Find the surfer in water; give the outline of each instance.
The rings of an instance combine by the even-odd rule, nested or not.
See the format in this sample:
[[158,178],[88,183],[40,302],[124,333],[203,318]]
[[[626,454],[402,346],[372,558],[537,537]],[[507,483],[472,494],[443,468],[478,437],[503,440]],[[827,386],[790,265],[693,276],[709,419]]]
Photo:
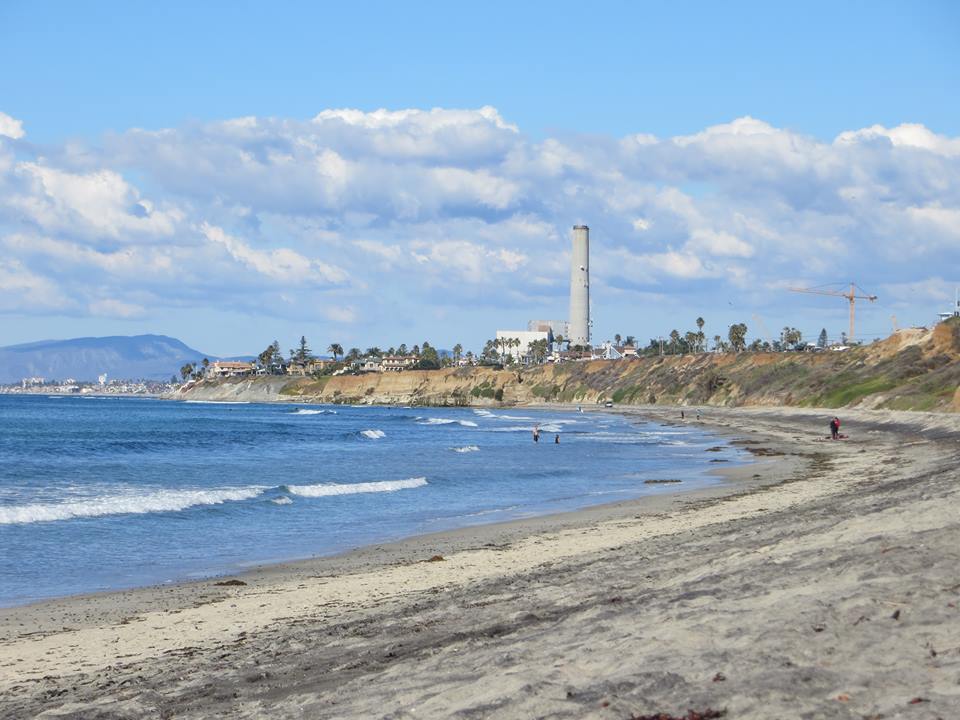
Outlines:
[[559,434],[556,434],[555,437],[555,444],[559,444],[560,442],[560,438]]

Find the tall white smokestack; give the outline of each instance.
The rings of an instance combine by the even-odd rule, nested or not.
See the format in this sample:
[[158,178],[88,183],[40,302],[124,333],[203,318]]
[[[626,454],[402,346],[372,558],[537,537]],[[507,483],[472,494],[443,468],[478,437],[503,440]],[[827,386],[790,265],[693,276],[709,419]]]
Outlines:
[[570,300],[568,339],[571,345],[590,345],[589,278],[589,228],[585,225],[575,225],[572,231],[572,246]]

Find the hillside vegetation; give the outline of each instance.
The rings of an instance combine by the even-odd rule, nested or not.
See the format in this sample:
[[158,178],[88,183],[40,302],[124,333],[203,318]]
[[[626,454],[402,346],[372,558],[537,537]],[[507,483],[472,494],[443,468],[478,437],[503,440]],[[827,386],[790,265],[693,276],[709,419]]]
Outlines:
[[479,367],[333,377],[288,379],[283,377],[245,378],[201,382],[180,394],[180,398],[223,400],[300,400],[325,403],[489,406],[546,402],[649,404],[736,406],[754,405],[838,408],[852,406],[909,410],[960,412],[960,321],[953,319],[930,330],[914,329],[902,330],[883,341],[841,352],[795,353],[705,353],[630,360],[549,364],[522,370],[500,370]]

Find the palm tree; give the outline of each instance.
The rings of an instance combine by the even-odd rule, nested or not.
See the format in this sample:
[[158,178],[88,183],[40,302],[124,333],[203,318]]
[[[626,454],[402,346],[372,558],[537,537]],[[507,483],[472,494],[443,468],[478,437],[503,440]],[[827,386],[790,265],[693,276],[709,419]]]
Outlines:
[[675,329],[671,331],[669,336],[671,342],[672,354],[675,354],[680,340],[680,336],[679,331]]
[[337,343],[331,343],[327,349],[333,356],[335,363],[338,355],[342,357],[344,353],[343,347]]
[[459,363],[460,358],[463,350],[462,344],[458,343],[454,345],[452,350],[455,363]]
[[697,333],[699,349],[701,352],[705,350],[704,343],[705,337],[703,332],[703,328],[705,324],[704,318],[698,316],[695,321],[698,328],[698,333]]
[[614,340],[616,345],[619,346],[621,345],[622,336],[618,333],[614,335]]
[[558,350],[562,350],[562,347],[565,340],[563,336],[558,334],[554,339],[554,343]]

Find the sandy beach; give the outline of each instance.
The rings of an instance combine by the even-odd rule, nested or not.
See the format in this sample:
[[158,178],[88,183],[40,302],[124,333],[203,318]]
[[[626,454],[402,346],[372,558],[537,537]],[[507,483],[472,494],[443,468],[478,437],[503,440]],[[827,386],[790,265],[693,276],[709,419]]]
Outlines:
[[[960,709],[960,416],[941,414],[843,411],[844,442],[825,441],[829,411],[707,408],[700,422],[748,450],[755,462],[724,471],[725,482],[705,491],[667,494],[559,515],[419,537],[337,556],[266,567],[230,578],[63,599],[0,610],[0,717],[133,718],[633,718],[654,715],[741,718],[957,718]],[[678,408],[625,410],[666,422],[681,422]],[[688,408],[684,422],[698,422]]]

